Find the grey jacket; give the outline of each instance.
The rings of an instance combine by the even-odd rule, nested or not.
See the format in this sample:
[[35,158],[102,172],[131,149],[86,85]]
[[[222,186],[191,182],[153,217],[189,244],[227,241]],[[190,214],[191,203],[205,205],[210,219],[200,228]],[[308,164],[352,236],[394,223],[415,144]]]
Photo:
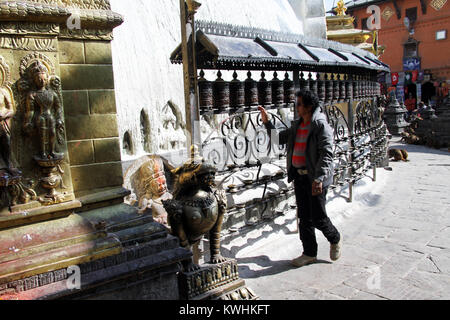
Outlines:
[[[319,106],[315,111],[312,117],[310,130],[307,138],[306,151],[306,167],[308,171],[308,175],[311,181],[318,180],[323,183],[323,188],[330,186],[333,180],[333,131],[328,123],[325,115],[321,111]],[[300,119],[292,122],[292,126],[288,129],[277,132],[273,124],[269,121],[265,125],[272,139],[278,137],[278,143],[281,145],[287,144],[287,161],[288,183],[295,179],[295,169],[292,165],[292,158],[297,130],[303,119]]]

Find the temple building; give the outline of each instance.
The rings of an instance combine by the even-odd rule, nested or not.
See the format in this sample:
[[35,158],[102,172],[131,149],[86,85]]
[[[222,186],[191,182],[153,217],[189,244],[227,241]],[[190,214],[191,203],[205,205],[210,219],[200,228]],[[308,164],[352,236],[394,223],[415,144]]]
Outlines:
[[396,86],[399,98],[406,100],[410,95],[418,102],[422,100],[427,104],[435,106],[442,104],[444,98],[448,93],[448,88],[450,84],[450,60],[448,56],[450,49],[450,41],[448,36],[450,21],[450,1],[444,0],[359,0],[357,1],[347,1],[345,5],[348,9],[348,14],[355,18],[354,26],[368,30],[367,21],[371,19],[371,14],[367,12],[369,6],[374,5],[379,8],[380,20],[380,29],[378,30],[379,42],[386,45],[386,51],[380,57],[383,62],[391,66],[391,77],[386,78],[387,86]]
[[321,107],[333,129],[335,142],[333,182],[331,190],[347,190],[340,195],[350,202],[353,198],[353,185],[370,172],[376,182],[376,170],[386,162],[387,140],[379,79],[391,70],[368,50],[326,39],[325,9],[322,0],[238,0],[234,1],[206,0],[201,4],[193,0],[52,0],[0,1],[0,121],[0,300],[60,299],[227,300],[252,300],[258,297],[239,276],[237,261],[231,251],[221,256],[222,242],[246,236],[252,230],[295,208],[295,192],[287,177],[285,146],[277,146],[262,125],[258,105],[265,105],[276,128],[286,128],[295,117],[295,90],[312,90],[321,100]]
[[378,44],[378,30],[357,29],[355,26],[355,18],[346,14],[346,8],[343,0],[340,0],[333,12],[337,15],[326,17],[327,29],[327,39],[352,45],[370,52],[378,57],[383,54],[386,47]]

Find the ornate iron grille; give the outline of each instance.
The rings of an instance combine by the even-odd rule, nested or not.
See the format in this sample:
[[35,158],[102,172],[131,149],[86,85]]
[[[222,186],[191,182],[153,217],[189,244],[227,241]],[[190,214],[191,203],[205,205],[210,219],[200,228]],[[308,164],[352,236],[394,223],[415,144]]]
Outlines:
[[[259,111],[251,111],[232,115],[224,120],[220,125],[218,130],[209,135],[202,144],[204,158],[211,163],[216,166],[219,172],[223,172],[228,170],[258,166],[264,163],[271,163],[276,159],[280,159],[286,156],[286,146],[279,146],[274,144],[262,122]],[[280,116],[272,112],[269,112],[272,122],[276,128],[286,128],[288,127]]]

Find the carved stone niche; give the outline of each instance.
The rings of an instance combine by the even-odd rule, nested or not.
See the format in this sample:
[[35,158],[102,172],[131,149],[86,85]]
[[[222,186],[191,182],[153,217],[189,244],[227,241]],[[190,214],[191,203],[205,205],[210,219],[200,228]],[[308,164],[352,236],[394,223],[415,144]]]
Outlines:
[[24,143],[19,147],[20,157],[25,168],[30,169],[30,174],[34,174],[33,178],[37,183],[36,187],[39,195],[38,200],[42,205],[50,205],[70,201],[74,199],[70,180],[63,178],[68,168],[64,168],[68,164],[61,87],[61,81],[55,73],[54,63],[44,54],[35,52],[27,55],[20,61],[20,78],[17,82],[17,89],[19,100],[20,116],[18,120],[22,131],[21,138],[29,143]]
[[0,208],[6,207],[10,208],[20,202],[26,202],[31,198],[35,198],[36,194],[30,189],[24,186],[22,182],[22,172],[17,169],[17,164],[14,158],[14,154],[11,149],[11,121],[15,114],[16,110],[13,93],[11,87],[11,76],[9,67],[4,58],[0,55],[0,143]]
[[[2,122],[2,132],[6,138],[2,140],[2,159],[0,165],[2,169],[1,195],[3,200],[0,206],[0,229],[22,224],[26,221],[38,221],[42,219],[48,219],[48,214],[59,211],[56,215],[61,214],[58,204],[66,203],[64,207],[76,208],[81,204],[74,198],[67,154],[61,88],[61,82],[56,75],[55,62],[50,58],[42,53],[35,52],[24,55],[16,52],[11,59],[11,63],[20,67],[13,74],[14,78],[18,79],[12,86],[10,82],[10,70],[5,60],[0,56],[0,70],[1,82],[0,107],[2,116],[6,115],[5,109],[12,109],[8,119]],[[55,204],[55,208],[45,208]],[[63,215],[71,213],[67,209]]]

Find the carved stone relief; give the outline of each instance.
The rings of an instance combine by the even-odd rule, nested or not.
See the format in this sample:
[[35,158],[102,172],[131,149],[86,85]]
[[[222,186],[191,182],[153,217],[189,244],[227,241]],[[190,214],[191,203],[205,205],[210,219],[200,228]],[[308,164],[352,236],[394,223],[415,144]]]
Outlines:
[[11,145],[12,134],[11,125],[11,121],[15,114],[15,104],[13,92],[11,88],[11,76],[9,67],[4,58],[0,56],[0,196],[1,200],[0,209],[3,207],[10,207],[20,203],[26,203],[31,199],[36,199],[36,194],[30,185],[22,183],[22,172],[16,168],[15,160]]
[[57,52],[57,41],[55,37],[55,39],[49,38],[28,38],[17,36],[0,36],[0,48],[17,50],[36,51]]
[[58,24],[50,23],[24,22],[0,22],[0,48],[18,50],[36,51],[57,52],[57,38],[60,29]]
[[59,5],[59,6],[77,8],[81,9],[98,10],[111,10],[110,6],[109,1],[103,0],[29,0],[27,1],[39,3]]
[[21,125],[23,134],[36,149],[35,154],[29,154],[41,170],[39,184],[46,192],[45,196],[39,197],[39,202],[44,205],[56,204],[65,201],[65,196],[57,190],[65,189],[62,176],[64,172],[62,166],[65,160],[63,149],[65,141],[65,135],[61,88],[61,81],[55,74],[55,67],[49,58],[42,54],[35,52],[24,57],[20,64],[20,79],[17,83],[20,100],[20,107],[23,113]]
[[59,25],[54,23],[49,23],[27,22],[0,22],[0,34],[19,35],[37,35],[35,34],[44,35],[55,35],[55,36],[59,34]]
[[76,29],[70,30],[66,28],[62,29],[61,28],[60,38],[82,39],[85,40],[106,40],[108,41],[113,40],[113,35],[112,30],[108,29],[102,30],[104,29],[82,29],[78,30]]
[[161,150],[174,150],[185,148],[186,144],[186,136],[184,132],[185,126],[182,117],[180,108],[175,104],[171,101],[169,101],[162,110],[161,120],[162,122],[162,128],[160,128],[159,133],[160,141],[159,146]]

